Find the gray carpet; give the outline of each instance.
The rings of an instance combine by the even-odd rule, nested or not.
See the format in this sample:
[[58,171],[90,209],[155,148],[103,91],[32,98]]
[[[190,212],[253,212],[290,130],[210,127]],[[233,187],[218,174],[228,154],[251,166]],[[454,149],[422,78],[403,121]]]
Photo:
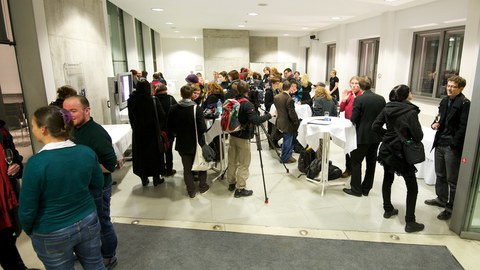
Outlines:
[[438,269],[463,269],[445,246],[438,246],[380,243],[344,240],[334,240],[236,233],[228,232],[195,230],[123,224],[114,224],[118,236],[119,244],[117,251],[117,255],[119,262],[115,270],[128,269],[250,269],[273,269],[277,270],[290,269]]

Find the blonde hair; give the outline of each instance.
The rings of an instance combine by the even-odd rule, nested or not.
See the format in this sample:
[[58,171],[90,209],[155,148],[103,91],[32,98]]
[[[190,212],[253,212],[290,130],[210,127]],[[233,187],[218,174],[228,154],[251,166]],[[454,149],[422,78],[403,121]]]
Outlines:
[[301,84],[303,87],[307,87],[309,83],[309,79],[308,74],[304,73],[301,78]]
[[329,91],[327,91],[325,87],[321,86],[317,86],[315,89],[315,93],[314,98],[325,98],[330,101],[332,98]]

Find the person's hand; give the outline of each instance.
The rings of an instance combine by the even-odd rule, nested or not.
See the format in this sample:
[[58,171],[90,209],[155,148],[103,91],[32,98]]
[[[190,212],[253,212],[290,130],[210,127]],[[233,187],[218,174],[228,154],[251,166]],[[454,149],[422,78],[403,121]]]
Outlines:
[[433,123],[431,126],[432,129],[434,130],[438,130],[440,128],[440,124],[438,123]]
[[12,163],[12,164],[8,166],[7,173],[7,175],[12,176],[16,175],[20,170],[20,165],[15,163]]
[[348,97],[348,90],[344,90],[342,93],[342,101],[345,102],[346,102],[346,101]]

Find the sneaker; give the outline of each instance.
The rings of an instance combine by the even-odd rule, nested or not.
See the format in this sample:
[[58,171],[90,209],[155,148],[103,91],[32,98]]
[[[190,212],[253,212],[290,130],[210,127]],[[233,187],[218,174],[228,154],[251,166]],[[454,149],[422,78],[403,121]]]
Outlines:
[[103,262],[105,267],[105,269],[109,270],[114,268],[117,265],[118,261],[116,257],[114,256],[110,258],[103,258]]
[[435,206],[444,208],[446,205],[446,203],[442,202],[438,197],[434,199],[429,199],[424,201],[424,203],[431,206]]
[[405,231],[409,233],[421,231],[425,228],[424,224],[419,223],[415,222],[407,222],[405,227]]
[[236,188],[236,184],[229,184],[228,190],[230,191],[234,191]]
[[236,189],[234,195],[235,198],[246,197],[250,196],[254,193],[253,192],[252,190],[242,189]]
[[342,174],[341,178],[342,177],[343,178],[347,178],[351,175],[350,171],[346,169]]
[[209,185],[206,184],[205,186],[199,187],[199,192],[203,194],[204,193],[208,191],[209,189]]
[[442,211],[437,217],[437,219],[442,220],[448,220],[450,219],[452,214],[446,210]]
[[394,209],[390,211],[385,211],[383,217],[387,219],[393,216],[398,214],[399,210],[398,212],[398,209]]
[[297,161],[292,155],[288,160],[284,162],[283,161],[280,163],[288,163],[286,164],[295,163]]

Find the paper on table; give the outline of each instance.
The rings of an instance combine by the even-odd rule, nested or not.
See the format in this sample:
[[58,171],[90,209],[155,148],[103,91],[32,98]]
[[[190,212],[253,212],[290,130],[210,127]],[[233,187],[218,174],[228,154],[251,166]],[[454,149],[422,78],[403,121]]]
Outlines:
[[322,125],[329,125],[333,122],[331,120],[321,119],[315,119],[313,120],[308,122],[307,124]]

